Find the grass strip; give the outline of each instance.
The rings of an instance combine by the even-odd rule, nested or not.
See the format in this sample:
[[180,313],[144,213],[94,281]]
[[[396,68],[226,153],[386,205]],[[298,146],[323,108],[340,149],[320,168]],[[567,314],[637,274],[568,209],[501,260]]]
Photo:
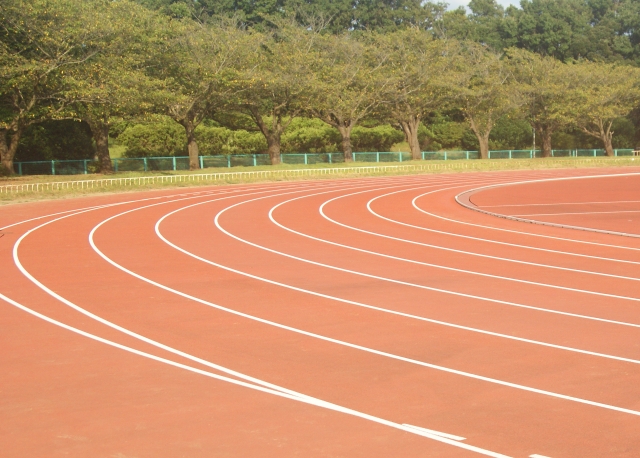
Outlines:
[[0,203],[13,203],[37,200],[74,197],[99,193],[128,192],[153,189],[251,183],[277,181],[419,174],[514,170],[529,170],[563,168],[608,167],[627,167],[640,165],[640,161],[630,157],[617,158],[600,157],[594,158],[497,159],[489,160],[410,161],[401,163],[364,163],[299,165],[283,164],[276,166],[269,166],[222,168],[212,168],[195,171],[147,172],[124,172],[108,175],[34,176],[11,177],[0,180]]

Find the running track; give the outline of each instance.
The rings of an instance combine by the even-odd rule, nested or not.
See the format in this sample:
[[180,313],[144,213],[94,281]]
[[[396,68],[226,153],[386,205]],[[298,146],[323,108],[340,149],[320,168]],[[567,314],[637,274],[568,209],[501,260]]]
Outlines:
[[640,169],[568,170],[454,174],[277,183],[156,191],[6,206],[0,209],[2,280],[0,284],[0,456],[44,456],[167,457],[181,456],[544,457],[638,457],[640,446]]

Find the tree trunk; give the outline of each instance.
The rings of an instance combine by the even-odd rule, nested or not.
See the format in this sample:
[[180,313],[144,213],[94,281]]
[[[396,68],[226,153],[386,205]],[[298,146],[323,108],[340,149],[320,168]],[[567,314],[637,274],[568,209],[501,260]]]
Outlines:
[[539,130],[542,141],[542,157],[545,158],[551,157],[552,145],[551,139],[552,131],[550,128],[541,128]]
[[259,129],[267,141],[268,149],[267,151],[269,155],[272,165],[277,165],[281,163],[281,136],[286,127],[282,125],[281,119],[277,114],[273,113],[271,114],[272,120],[272,126],[271,128],[266,124],[260,111],[256,107],[252,106],[249,111]]
[[272,165],[277,165],[281,163],[281,143],[280,134],[276,133],[275,134],[271,134],[267,136],[268,152]]
[[614,157],[614,152],[612,144],[612,139],[613,133],[611,130],[612,122],[609,122],[606,128],[601,127],[602,139],[604,146],[605,152],[608,157]]
[[342,126],[338,126],[338,129],[341,135],[342,139],[342,150],[344,154],[344,158],[345,162],[353,162],[353,154],[351,140],[350,136],[352,128],[351,126],[347,127]]
[[489,159],[489,138],[490,134],[493,124],[491,121],[486,125],[484,129],[480,128],[472,117],[468,115],[468,120],[469,120],[471,129],[474,133],[479,143],[479,147],[480,159]]
[[475,134],[479,143],[479,159],[489,159],[489,133],[481,134],[476,132]]
[[100,171],[102,173],[108,174],[113,173],[113,168],[110,156],[108,141],[109,135],[109,126],[108,122],[98,121],[90,124],[93,137],[96,144],[96,155],[98,159]]
[[187,145],[189,160],[189,170],[196,170],[200,169],[199,154],[199,148],[195,136],[195,126],[193,122],[189,120],[185,120],[183,123],[183,127],[185,128],[187,139]]
[[10,131],[6,129],[0,130],[0,163],[6,174],[11,175],[15,174],[13,162],[16,154],[20,138],[23,130],[19,128],[9,135]]
[[400,124],[403,130],[406,139],[409,144],[410,150],[412,156],[412,160],[418,160],[422,159],[421,149],[418,138],[418,128],[420,123],[420,119],[416,116],[412,116],[409,120],[400,121]]

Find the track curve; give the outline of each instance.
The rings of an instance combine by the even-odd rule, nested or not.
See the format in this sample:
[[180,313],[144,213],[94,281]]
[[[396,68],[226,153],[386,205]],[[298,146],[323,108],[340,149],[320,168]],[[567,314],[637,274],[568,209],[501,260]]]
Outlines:
[[[473,211],[457,204],[455,197],[478,188],[468,201],[486,208],[593,206],[593,185],[558,193],[566,183],[607,182],[598,196],[627,215],[636,210],[629,195],[640,175],[608,170],[573,169],[294,182],[162,191],[16,206],[1,214],[0,254],[6,266],[0,313],[7,352],[2,355],[5,429],[0,435],[11,456],[65,453],[73,455],[198,456],[223,455],[308,456],[636,456],[640,450],[640,312],[640,239],[616,236],[614,217],[598,225],[597,212],[589,212],[590,224],[601,232],[577,231],[556,226],[534,225]],[[32,432],[28,440],[19,433],[26,427]]]

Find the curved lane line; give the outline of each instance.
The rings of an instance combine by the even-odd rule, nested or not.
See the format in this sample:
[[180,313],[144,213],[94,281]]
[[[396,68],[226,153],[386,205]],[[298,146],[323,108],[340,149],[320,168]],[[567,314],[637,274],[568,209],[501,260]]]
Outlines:
[[[460,439],[453,439],[453,435],[442,433],[430,432],[426,429],[398,423],[315,398],[283,389],[272,389],[216,374],[173,361],[126,346],[84,331],[61,322],[35,311],[15,301],[0,293],[0,298],[8,303],[25,312],[44,321],[84,337],[127,352],[158,362],[217,380],[264,393],[353,416],[406,432],[494,458],[511,458],[502,454],[459,442]],[[263,385],[272,385],[261,380]]]
[[[391,192],[371,199],[367,204],[368,211],[373,215],[379,218],[402,226],[414,228],[419,230],[473,240],[497,244],[507,246],[564,255],[580,257],[636,265],[640,265],[640,262],[594,256],[579,253],[567,252],[505,242],[432,229],[427,227],[415,225],[396,220],[383,216],[372,209],[371,204],[379,198],[385,197],[402,191]],[[640,280],[639,278],[622,276],[618,275],[563,267],[489,255],[461,250],[393,237],[366,231],[362,229],[344,225],[355,230],[369,233],[410,243],[458,253],[510,262],[560,270],[564,270],[582,273],[629,280]],[[466,184],[454,187],[441,189],[429,192],[417,196],[412,200],[412,205],[417,208],[415,202],[418,199],[430,194],[466,186]],[[426,212],[425,210],[418,208],[419,211],[443,219],[448,219]],[[336,224],[342,225],[343,224],[333,220]]]
[[[404,258],[342,244],[300,232],[283,225],[273,218],[273,211],[283,205],[290,202],[315,195],[325,194],[327,192],[321,192],[284,201],[271,208],[269,212],[269,219],[277,226],[285,230],[303,237],[343,248],[399,261],[440,269],[485,277],[557,289],[581,293],[626,300],[640,301],[640,299],[636,298],[605,293],[538,282],[521,279],[490,274],[451,267]],[[329,222],[336,223],[333,219],[325,216],[322,210],[326,203],[337,200],[334,198],[322,204],[320,208],[320,212]],[[345,197],[363,193],[369,191],[362,191],[341,196]],[[342,224],[338,225],[353,229],[352,227]],[[640,281],[640,279],[629,278],[633,280]],[[379,235],[374,232],[373,235]]]
[[[229,206],[217,213],[214,219],[214,223],[219,230],[230,237],[248,245],[288,258],[338,271],[406,286],[438,292],[473,299],[533,310],[573,317],[614,324],[632,327],[636,328],[640,328],[640,324],[638,324],[572,313],[532,306],[469,294],[423,285],[388,278],[356,271],[326,264],[299,257],[263,246],[249,241],[235,235],[224,229],[219,222],[219,217],[224,213],[229,210],[239,206],[263,198],[257,198],[248,200]],[[630,298],[630,300],[640,301],[640,299]]]
[[[413,206],[419,211],[430,216],[440,219],[463,225],[473,226],[476,227],[521,235],[544,238],[549,239],[591,245],[634,251],[640,251],[640,248],[608,244],[596,242],[552,236],[508,229],[482,225],[448,218],[428,212],[418,207],[415,200],[423,196],[419,196],[414,199]],[[633,174],[621,174],[599,175],[595,175],[572,177],[567,178],[567,179],[574,178],[584,178],[611,177],[630,175],[637,175],[640,173],[635,173]],[[544,181],[549,181],[554,179],[550,179],[546,180],[531,180],[531,182]],[[486,239],[480,239],[488,242],[501,243]],[[634,262],[618,260],[620,262]],[[566,178],[560,178],[558,180],[564,179]],[[533,249],[537,248],[531,247]]]
[[[491,212],[462,202],[461,198],[462,194],[473,194],[483,189],[487,189],[492,187],[507,186],[507,185],[493,185],[495,186],[485,186],[469,190],[454,197],[456,202],[465,208],[492,216],[516,221],[553,227],[578,230],[634,238],[640,238],[640,234],[635,234],[578,226],[568,225],[557,223],[522,218],[517,215],[507,215]],[[582,177],[562,178],[516,182],[509,184],[508,185],[513,185],[532,183],[538,182],[561,181],[569,179],[602,178],[622,176],[638,176],[640,173],[632,173],[590,176]]]

